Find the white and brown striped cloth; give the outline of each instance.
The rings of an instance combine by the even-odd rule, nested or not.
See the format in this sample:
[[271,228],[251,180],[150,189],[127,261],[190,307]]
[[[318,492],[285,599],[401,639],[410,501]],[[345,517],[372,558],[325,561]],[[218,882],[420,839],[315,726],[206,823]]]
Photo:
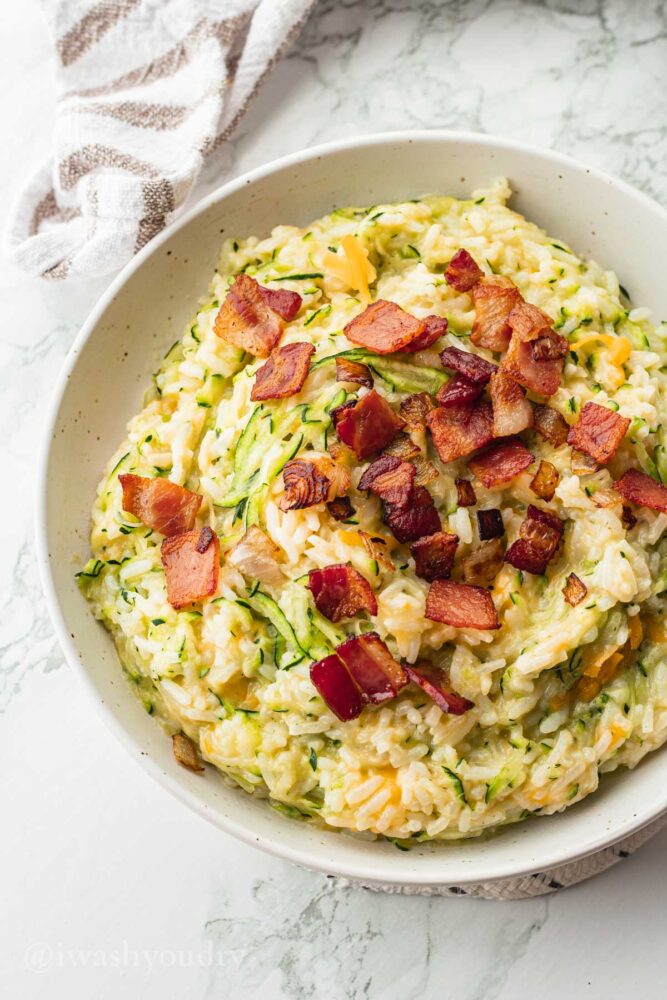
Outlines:
[[27,273],[54,278],[96,276],[116,270],[163,228],[184,201],[197,180],[204,158],[227,139],[262,81],[300,29],[316,0],[100,0],[41,0],[55,41],[58,95],[53,156],[26,185],[12,210],[7,232],[9,258]]

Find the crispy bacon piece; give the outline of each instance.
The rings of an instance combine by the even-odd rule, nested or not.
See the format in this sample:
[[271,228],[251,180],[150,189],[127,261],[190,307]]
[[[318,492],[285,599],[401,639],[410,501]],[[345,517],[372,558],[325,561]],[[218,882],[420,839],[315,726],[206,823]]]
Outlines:
[[451,346],[440,352],[440,358],[444,367],[448,368],[463,376],[471,382],[481,385],[486,384],[497,369],[497,365],[473,353]]
[[472,482],[465,479],[456,479],[455,483],[457,491],[457,505],[460,507],[474,506],[477,502],[477,497]]
[[659,483],[650,476],[636,469],[628,469],[620,479],[615,482],[615,488],[624,499],[639,506],[662,512],[667,514],[667,487]]
[[358,459],[366,459],[384,448],[405,425],[405,421],[395,413],[387,401],[373,389],[367,395],[338,415],[334,420],[338,438],[353,449]]
[[492,597],[488,591],[480,587],[439,579],[431,583],[426,601],[425,615],[427,619],[444,623],[456,628],[485,630],[490,629],[498,629],[500,625]]
[[385,449],[384,454],[390,455],[400,459],[407,460],[421,454],[421,450],[407,433],[399,432],[394,439]]
[[551,396],[559,387],[561,378],[563,361],[568,349],[568,342],[552,328],[552,321],[548,316],[536,307],[520,299],[509,315],[508,322],[512,330],[512,337],[506,354],[501,366],[505,373],[526,388],[542,396]]
[[471,343],[495,352],[501,352],[506,350],[510,341],[511,331],[508,321],[514,306],[521,301],[520,292],[511,279],[497,275],[482,277],[478,283],[474,285],[471,292],[476,313],[471,335]]
[[341,721],[348,721],[359,716],[364,706],[364,698],[341,659],[334,652],[321,661],[311,664],[310,671],[311,681],[326,704]]
[[307,453],[307,457],[293,459],[286,464],[283,471],[284,492],[279,503],[280,509],[284,511],[306,508],[321,503],[328,502],[344,494],[350,485],[350,475],[347,469],[337,463],[326,454]]
[[412,353],[429,349],[438,339],[446,334],[448,327],[448,322],[446,318],[435,316],[428,316],[423,320],[424,326],[424,330],[418,336],[402,349],[405,353]]
[[506,545],[504,538],[499,537],[482,542],[458,563],[458,570],[463,583],[486,587],[492,586],[503,565]]
[[459,540],[457,535],[452,533],[440,531],[434,534],[420,538],[410,546],[410,551],[415,561],[415,571],[416,575],[430,582],[436,579],[444,579],[450,576]]
[[483,273],[469,252],[462,248],[454,254],[447,267],[444,274],[447,283],[460,292],[470,291],[483,276]]
[[447,679],[444,671],[425,661],[420,661],[413,666],[404,666],[409,682],[419,686],[427,693],[443,712],[454,715],[461,715],[474,706],[473,702],[447,689],[446,684]]
[[214,329],[216,334],[230,344],[258,357],[267,357],[281,336],[283,329],[283,322],[278,314],[267,303],[261,287],[253,278],[245,274],[238,274],[235,279],[215,319]]
[[318,611],[335,624],[345,618],[349,618],[365,610],[371,615],[377,615],[377,601],[369,583],[357,570],[348,565],[333,565],[310,571],[308,584]]
[[414,465],[391,455],[383,454],[376,459],[364,472],[358,484],[358,490],[370,490],[385,501],[398,504],[404,504],[408,502],[412,493],[416,471]]
[[481,454],[472,459],[468,463],[468,467],[486,488],[490,489],[508,482],[526,469],[535,460],[532,454],[517,437],[495,442]]
[[336,373],[336,381],[343,382],[348,382],[361,385],[371,389],[374,383],[371,371],[367,365],[345,358],[339,357],[335,359]]
[[342,496],[327,502],[327,508],[332,517],[338,521],[345,521],[353,517],[356,511],[348,496]]
[[485,400],[478,400],[471,404],[454,408],[437,407],[428,414],[426,421],[431,433],[434,445],[442,462],[446,463],[465,456],[489,443],[493,438],[493,418],[491,405]]
[[483,390],[483,384],[473,382],[461,374],[456,374],[446,383],[441,386],[436,395],[436,400],[439,405],[445,408],[456,407],[474,402],[481,394]]
[[172,748],[174,757],[181,766],[196,773],[200,773],[205,770],[198,753],[195,745],[189,737],[183,733],[176,733],[172,735]]
[[192,529],[203,497],[188,490],[166,479],[141,477],[133,474],[120,474],[119,479],[123,492],[123,510],[132,514],[153,530],[168,536],[179,534]]
[[380,299],[370,305],[360,314],[355,317],[342,330],[350,341],[378,354],[382,355],[404,350],[414,341],[426,332],[426,323],[408,313],[395,303]]
[[310,360],[315,348],[312,344],[301,342],[289,344],[273,350],[266,363],[257,370],[250,400],[257,401],[289,397],[300,391],[309,372]]
[[407,425],[413,428],[420,429],[425,426],[426,418],[431,410],[435,408],[435,404],[432,397],[427,392],[420,392],[407,397],[401,402],[399,411],[401,416],[405,421]]
[[285,580],[278,561],[282,550],[256,525],[252,525],[240,540],[226,554],[226,563],[232,565],[248,578],[273,586],[280,586]]
[[535,495],[548,502],[552,500],[560,477],[556,468],[549,462],[541,460],[537,470],[531,481],[530,486]]
[[290,321],[294,319],[298,313],[302,303],[302,297],[296,292],[285,289],[271,289],[263,286],[259,286],[262,297],[267,305],[285,321]]
[[477,510],[478,529],[480,540],[484,541],[503,536],[505,530],[503,520],[500,510],[496,508]]
[[337,647],[336,653],[345,665],[353,679],[361,691],[364,699],[374,704],[378,704],[395,697],[407,683],[407,676],[402,666],[394,659],[386,645],[375,632],[369,632],[359,636],[352,637]]
[[593,402],[587,402],[582,409],[578,423],[570,428],[567,441],[571,446],[587,454],[600,464],[607,464],[616,452],[630,425],[630,420],[607,408]]
[[548,564],[555,554],[563,534],[564,526],[560,518],[548,511],[529,505],[526,516],[520,528],[520,537],[511,545],[506,554],[505,560],[516,568],[537,575],[544,574]]
[[559,447],[566,442],[569,431],[569,426],[560,413],[547,405],[537,404],[534,407],[534,428],[543,438],[555,447]]
[[387,502],[383,502],[383,518],[398,541],[402,543],[412,542],[424,536],[433,534],[441,530],[441,523],[431,495],[423,486],[416,486],[413,490],[407,503],[403,504]]
[[588,592],[586,587],[576,574],[570,573],[567,578],[563,591],[564,597],[567,603],[574,607],[578,605],[586,596]]
[[491,376],[489,389],[493,410],[493,432],[495,437],[504,437],[517,434],[533,425],[533,409],[531,404],[525,397],[525,389],[500,369]]
[[161,549],[161,557],[165,572],[168,601],[176,610],[214,594],[217,588],[219,573],[219,538],[210,528],[203,528],[164,538]]

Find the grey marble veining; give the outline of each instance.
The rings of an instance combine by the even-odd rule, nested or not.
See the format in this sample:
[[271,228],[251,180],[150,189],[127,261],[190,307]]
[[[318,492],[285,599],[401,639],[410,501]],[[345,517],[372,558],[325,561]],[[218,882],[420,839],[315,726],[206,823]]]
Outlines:
[[[474,900],[380,895],[287,865],[237,844],[178,806],[136,767],[102,726],[56,647],[38,582],[31,544],[36,455],[47,397],[76,330],[106,283],[59,287],[33,283],[4,266],[0,271],[0,404],[2,488],[0,492],[0,736],[3,748],[0,794],[4,806],[0,869],[7,920],[0,947],[0,975],[7,997],[141,997],[148,1000],[187,996],[300,1000],[339,998],[506,1000],[636,996],[649,1000],[663,998],[667,956],[663,948],[666,832],[623,865],[585,885],[553,897],[500,905]],[[207,165],[196,197],[252,166],[319,141],[384,129],[443,127],[491,132],[557,148],[617,174],[667,204],[667,3],[663,0],[450,0],[321,0],[301,37],[256,100],[231,144]],[[5,154],[0,160],[3,209],[29,169],[47,155],[53,122],[50,47],[35,1],[0,5],[0,114]]]

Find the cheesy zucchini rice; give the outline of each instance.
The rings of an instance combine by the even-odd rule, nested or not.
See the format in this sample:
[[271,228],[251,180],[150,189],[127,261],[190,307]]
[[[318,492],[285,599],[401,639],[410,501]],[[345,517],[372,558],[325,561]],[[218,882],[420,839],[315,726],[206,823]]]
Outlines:
[[[409,202],[338,210],[302,229],[282,224],[267,237],[226,242],[207,297],[180,340],[165,354],[144,402],[104,473],[92,511],[91,559],[79,575],[80,586],[116,643],[122,665],[144,704],[177,737],[181,760],[196,769],[199,755],[248,793],[264,796],[280,811],[332,827],[405,841],[468,837],[532,815],[559,812],[596,790],[601,772],[634,766],[667,738],[667,640],[663,621],[667,583],[667,516],[659,507],[619,496],[613,485],[630,468],[667,483],[664,418],[667,327],[652,324],[648,310],[632,307],[615,274],[587,261],[509,208],[509,185],[502,180],[464,200],[437,196]],[[425,422],[403,420],[414,397],[433,400],[454,377],[438,353],[456,347],[498,365],[503,355],[471,342],[476,297],[444,277],[449,263],[464,248],[486,277],[510,278],[521,299],[543,311],[567,346],[557,390],[546,399],[528,390],[529,416],[520,444],[533,463],[505,482],[473,473],[470,452],[445,462]],[[393,409],[403,448],[380,449],[418,463],[445,536],[456,535],[454,563],[435,577],[417,571],[417,551],[392,531],[385,496],[357,487],[370,460],[337,436],[336,422],[373,391]],[[203,498],[192,518],[215,539],[215,575],[201,600],[168,600],[163,535],[128,511],[119,476],[165,479]],[[295,318],[281,322],[280,345],[311,344],[301,388],[292,395],[251,400],[257,372],[267,363],[215,324],[230,287],[240,273],[267,289],[297,292]],[[351,689],[360,702],[343,722],[311,679],[311,664],[330,658],[345,640],[373,633],[400,669],[428,662],[461,706],[452,708],[404,675],[389,696],[369,697],[353,671]],[[383,353],[361,348],[343,330],[377,299],[395,304],[416,320],[445,318],[438,341],[422,350]],[[488,520],[500,557],[493,579],[476,581],[496,610],[498,628],[425,616],[431,588],[466,587],[471,566],[488,545]],[[598,461],[565,441],[538,433],[531,409],[548,406],[572,429],[591,401],[625,419],[622,440],[608,461]],[[341,489],[303,507],[284,504],[287,465],[310,456],[331,457],[344,471]],[[543,573],[517,568],[506,555],[521,534],[531,504],[563,525]],[[341,614],[325,613],[314,599],[313,571],[350,567],[369,585],[369,597]],[[333,358],[344,355],[372,380],[345,381]],[[546,491],[534,480],[539,469],[552,483]]]

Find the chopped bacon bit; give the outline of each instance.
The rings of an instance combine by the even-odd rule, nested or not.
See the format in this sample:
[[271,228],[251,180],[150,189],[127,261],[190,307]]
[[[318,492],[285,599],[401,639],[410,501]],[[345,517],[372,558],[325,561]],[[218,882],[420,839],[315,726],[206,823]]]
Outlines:
[[438,407],[429,413],[426,421],[431,433],[434,445],[442,462],[446,463],[467,455],[489,443],[493,438],[493,419],[491,405],[485,400],[479,400],[474,403],[456,408],[448,408]]
[[281,317],[284,321],[290,321],[294,319],[298,313],[302,303],[302,297],[296,292],[285,289],[271,289],[263,286],[259,286],[262,297],[268,306]]
[[589,455],[572,448],[570,463],[572,473],[578,476],[591,474],[597,471],[600,467],[596,461]]
[[370,392],[352,406],[341,413],[338,407],[334,420],[338,437],[353,449],[358,459],[366,459],[384,448],[405,425],[405,421],[395,414],[388,402],[374,390]]
[[548,502],[552,500],[560,477],[556,468],[549,462],[541,460],[537,470],[531,481],[530,486],[535,495]]
[[217,535],[208,528],[190,531],[163,539],[161,550],[161,557],[165,572],[168,599],[174,608],[179,609],[214,594],[217,588],[219,573],[219,540]]
[[350,341],[378,354],[388,354],[403,350],[425,332],[426,326],[424,322],[409,314],[396,303],[380,299],[368,306],[363,312],[352,319],[344,328],[343,332]]
[[326,704],[341,721],[348,721],[359,716],[364,706],[364,698],[341,659],[334,652],[321,661],[311,664],[310,671],[311,681]]
[[470,469],[486,488],[490,489],[508,482],[526,469],[535,460],[532,454],[518,438],[510,438],[493,444],[481,454],[467,462]]
[[349,382],[372,388],[374,383],[371,371],[367,365],[345,358],[339,357],[335,359],[336,373],[336,381],[343,382]]
[[399,411],[401,416],[409,426],[416,429],[424,428],[427,414],[436,407],[432,397],[427,392],[420,392],[409,396],[401,402]]
[[383,454],[378,458],[364,471],[357,488],[362,491],[371,490],[384,501],[399,504],[407,504],[412,492],[416,471],[414,465],[391,455]]
[[353,517],[356,511],[349,498],[345,496],[335,498],[331,501],[327,502],[327,507],[332,517],[338,521],[345,521]]
[[512,310],[508,322],[513,332],[507,353],[502,363],[503,370],[517,382],[533,392],[543,396],[551,396],[558,388],[560,384],[563,362],[568,349],[568,342],[552,328],[552,321],[545,313],[521,299]]
[[468,292],[483,277],[483,273],[471,255],[465,249],[461,248],[454,254],[447,267],[444,274],[447,283],[460,292]]
[[457,505],[460,507],[474,506],[477,502],[477,497],[472,482],[465,479],[456,479],[455,483],[457,491]]
[[455,347],[449,347],[440,352],[440,358],[444,367],[448,368],[463,376],[470,381],[482,385],[486,384],[497,369],[497,365],[471,352]]
[[493,584],[504,563],[505,547],[505,541],[501,536],[493,539],[482,541],[476,548],[460,561],[458,568],[461,579],[464,583],[487,587]]
[[420,454],[421,450],[408,434],[403,432],[399,432],[392,442],[385,449],[384,454],[390,455],[405,460],[410,459]]
[[436,579],[444,579],[450,576],[459,540],[456,534],[440,531],[431,535],[420,538],[410,546],[410,551],[415,561],[415,571],[416,575],[430,582]]
[[484,541],[503,536],[505,530],[503,520],[500,510],[496,508],[477,510],[478,529],[480,540]]
[[508,323],[509,317],[515,305],[521,301],[520,292],[511,279],[497,275],[483,277],[471,290],[476,313],[471,335],[471,343],[495,352],[501,352],[507,349],[511,335],[511,328]]
[[358,533],[362,540],[368,554],[372,560],[376,561],[381,568],[390,572],[394,571],[394,564],[388,557],[385,551],[387,543],[384,539],[378,536],[372,536],[361,529]]
[[569,431],[569,426],[560,413],[547,405],[536,404],[534,407],[534,426],[536,431],[547,441],[555,447],[559,447],[566,442]]
[[338,406],[330,410],[330,415],[334,425],[334,427],[337,427],[338,423],[348,411],[357,405],[358,400],[354,399],[350,399]]
[[251,401],[257,401],[289,397],[300,391],[307,377],[314,348],[312,344],[302,342],[289,344],[274,350],[267,361],[256,373],[255,382],[251,394]]
[[283,322],[276,312],[266,303],[261,286],[251,277],[245,274],[238,274],[235,279],[215,319],[214,330],[217,335],[232,345],[259,357],[267,357],[281,336],[283,329]]
[[348,565],[333,565],[310,571],[308,584],[318,611],[335,624],[345,618],[349,618],[365,610],[371,615],[377,615],[377,601],[369,583],[357,570]]
[[552,332],[553,323],[550,317],[540,309],[520,298],[513,309],[509,317],[509,325],[522,342],[533,341]]
[[631,530],[637,523],[637,519],[629,506],[623,504],[622,511],[622,522],[627,530]]
[[446,675],[441,669],[425,661],[420,661],[413,666],[405,666],[404,668],[410,683],[414,683],[420,687],[427,693],[443,712],[454,715],[461,715],[470,709],[474,707],[474,703],[462,696],[451,691],[446,688]]
[[667,514],[667,487],[659,483],[650,476],[636,469],[628,469],[615,484],[615,488],[624,499],[638,505]]
[[179,534],[192,529],[203,499],[201,495],[196,494],[167,479],[142,477],[132,474],[120,474],[119,479],[123,492],[123,510],[132,514],[153,530],[168,536]]
[[470,629],[498,629],[500,626],[496,610],[490,592],[480,587],[457,583],[450,580],[435,580],[430,586],[426,601],[425,617],[430,620],[441,622],[456,628]]
[[489,389],[493,410],[493,432],[495,437],[504,437],[517,434],[533,425],[533,409],[531,404],[525,397],[525,389],[500,369],[491,376]]
[[607,464],[616,452],[630,425],[630,420],[607,408],[593,402],[587,402],[581,412],[578,423],[570,428],[567,441],[571,446],[587,454],[600,464]]
[[448,325],[447,319],[443,317],[433,316],[428,316],[423,320],[424,326],[424,330],[402,350],[407,353],[415,353],[419,351],[426,350],[433,346],[436,341],[447,333]]
[[198,754],[196,746],[190,738],[182,733],[176,733],[172,735],[172,748],[174,757],[179,764],[190,771],[197,773],[202,773],[205,769]]
[[504,560],[516,568],[537,575],[543,575],[549,562],[555,554],[563,534],[564,526],[560,518],[548,511],[529,505],[526,516],[520,528],[520,537],[509,547]]
[[586,596],[588,592],[587,588],[575,573],[570,573],[567,578],[563,591],[564,597],[567,603],[574,607],[578,605]]
[[226,562],[236,568],[246,577],[273,586],[278,586],[284,582],[284,577],[278,561],[282,550],[256,525],[252,525],[237,544],[226,553]]
[[407,677],[403,668],[393,657],[385,644],[375,632],[369,632],[359,636],[351,637],[336,648],[336,653],[345,665],[353,679],[360,689],[364,698],[374,704],[378,704],[395,697],[407,683]]
[[345,493],[350,485],[350,475],[347,469],[337,464],[329,455],[309,453],[308,457],[294,459],[286,463],[283,472],[284,492],[279,504],[281,510],[286,511],[304,508],[330,501]]
[[446,383],[441,386],[436,395],[436,400],[440,406],[447,408],[459,406],[474,402],[481,394],[483,390],[483,384],[473,382],[461,374],[456,374]]
[[415,486],[426,486],[438,478],[439,472],[433,463],[420,456],[414,459],[414,464],[416,469]]
[[410,496],[407,504],[383,502],[383,518],[398,541],[404,543],[415,541],[423,536],[437,533],[441,528],[441,523],[431,495],[423,486],[416,486]]

